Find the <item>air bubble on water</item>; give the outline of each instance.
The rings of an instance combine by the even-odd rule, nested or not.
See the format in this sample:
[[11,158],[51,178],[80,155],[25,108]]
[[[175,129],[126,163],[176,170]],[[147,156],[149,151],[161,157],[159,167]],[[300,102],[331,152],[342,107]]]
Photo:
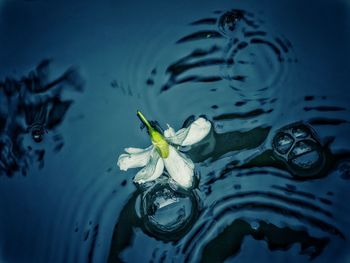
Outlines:
[[307,130],[303,127],[299,126],[300,127],[296,127],[292,129],[292,132],[295,137],[299,139],[300,138],[307,138],[305,137],[309,136],[309,134]]
[[32,133],[32,137],[34,141],[38,143],[42,141],[43,139],[43,133],[40,132],[40,130],[33,130]]
[[153,194],[150,192],[146,198],[146,215],[149,221],[156,227],[165,231],[171,231],[177,228],[182,225],[185,221],[186,215],[190,214],[192,206],[191,201],[188,197],[181,197],[176,194],[172,189],[168,188],[164,188],[158,191]]
[[190,223],[193,218],[195,211],[197,207],[196,200],[193,195],[189,192],[174,189],[167,184],[162,185],[157,185],[145,193],[142,199],[142,206],[141,211],[143,220],[148,231],[155,235],[166,235],[176,233],[186,228]]
[[320,158],[320,153],[319,155],[318,151],[314,150],[305,154],[295,157],[292,161],[293,164],[299,166],[300,168],[307,169],[312,167],[318,162]]
[[280,154],[284,154],[287,153],[292,146],[294,141],[292,137],[288,134],[284,133],[278,133],[274,139],[273,145],[276,151],[280,153]]
[[31,127],[31,133],[33,140],[37,143],[38,143],[42,142],[44,138],[44,133],[45,135],[46,131],[43,124],[36,124]]
[[259,229],[260,225],[260,223],[256,221],[254,221],[250,223],[251,228],[256,231]]
[[292,151],[292,156],[298,156],[308,152],[312,151],[313,149],[312,145],[306,141],[298,141]]

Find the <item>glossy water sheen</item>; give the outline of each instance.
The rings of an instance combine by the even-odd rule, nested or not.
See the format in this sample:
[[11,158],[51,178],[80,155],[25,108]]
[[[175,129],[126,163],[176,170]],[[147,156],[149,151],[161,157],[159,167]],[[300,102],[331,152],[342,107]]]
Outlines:
[[[346,0],[292,1],[142,1],[136,2],[98,1],[2,0],[0,7],[0,262],[54,262],[257,262],[336,262],[343,263],[350,262],[350,209],[348,203],[350,196],[349,84],[350,58],[349,46],[350,6]],[[203,115],[214,124],[211,132],[200,144],[184,149],[196,164],[196,177],[193,189],[182,190],[165,174],[154,182],[137,188],[132,181],[137,169],[121,172],[115,162],[125,147],[148,147],[151,141],[135,115],[139,108],[160,131],[168,123],[176,129],[189,126],[196,117]]]

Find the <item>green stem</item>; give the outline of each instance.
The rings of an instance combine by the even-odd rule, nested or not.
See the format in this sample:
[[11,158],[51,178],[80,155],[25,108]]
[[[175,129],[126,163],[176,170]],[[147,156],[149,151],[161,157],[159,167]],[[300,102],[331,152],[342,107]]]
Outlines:
[[142,122],[146,125],[149,130],[152,130],[153,129],[151,125],[144,115],[138,110],[137,113],[137,115]]

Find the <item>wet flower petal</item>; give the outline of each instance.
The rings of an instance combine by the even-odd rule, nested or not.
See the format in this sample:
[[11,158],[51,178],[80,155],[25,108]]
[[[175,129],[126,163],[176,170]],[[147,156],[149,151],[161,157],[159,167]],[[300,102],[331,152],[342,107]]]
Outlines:
[[169,126],[169,128],[168,129],[164,131],[164,135],[167,141],[173,144],[178,145],[182,145],[182,143],[185,139],[189,131],[189,128],[183,128],[178,131],[175,133],[173,128]]
[[163,172],[164,168],[164,163],[162,158],[160,158],[159,154],[154,149],[151,156],[149,161],[145,167],[138,172],[134,178],[134,182],[137,183],[143,183],[157,179]]
[[168,129],[167,129],[164,131],[164,135],[166,138],[175,136],[176,134],[175,135],[175,130],[168,124],[167,125]]
[[163,173],[164,167],[172,179],[183,188],[188,188],[192,186],[194,173],[194,165],[191,159],[181,152],[176,149],[175,146],[189,146],[197,143],[206,137],[209,133],[211,129],[211,123],[204,118],[199,118],[190,124],[187,128],[183,128],[176,132],[168,124],[168,129],[162,134],[153,128],[151,124],[142,113],[138,110],[137,115],[146,126],[152,142],[152,145],[146,149],[134,148],[126,148],[125,150],[126,154],[122,154],[117,161],[121,171],[126,169],[146,166],[138,172],[134,178],[134,183],[143,183],[157,179]]
[[130,154],[140,153],[146,150],[147,149],[149,148],[144,149],[140,148],[136,148],[131,147],[123,149],[126,150],[124,151]]
[[182,146],[189,146],[199,142],[200,141],[205,138],[210,131],[211,127],[211,123],[203,117],[199,118],[195,121],[187,128],[183,128],[178,131],[177,131],[174,135],[173,130],[169,125],[169,127],[164,133],[164,135],[168,141],[174,144]]
[[145,149],[131,148],[127,148],[125,149],[127,153],[128,154],[121,154],[118,159],[118,163],[117,163],[120,169],[125,171],[131,168],[143,167],[144,166],[149,162],[152,151],[154,147],[152,146],[149,147]]
[[198,118],[197,120],[192,123],[189,127],[189,131],[185,139],[182,143],[182,146],[188,146],[197,143],[206,137],[210,131],[211,127],[211,123],[207,120],[204,118]]
[[181,186],[185,188],[188,188],[192,186],[193,181],[194,169],[194,165],[192,161],[188,158],[178,152],[174,147],[170,146],[169,147],[169,154],[168,158],[164,159],[164,164],[168,172],[172,179],[173,179]]

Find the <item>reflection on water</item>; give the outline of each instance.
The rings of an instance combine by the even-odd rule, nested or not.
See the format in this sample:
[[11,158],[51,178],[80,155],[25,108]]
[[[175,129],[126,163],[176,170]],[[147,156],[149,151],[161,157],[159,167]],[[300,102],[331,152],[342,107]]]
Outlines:
[[[251,236],[257,240],[265,240],[268,244],[269,249],[274,250],[288,250],[292,244],[300,243],[300,254],[308,255],[311,260],[320,254],[329,241],[329,238],[315,238],[310,236],[307,232],[300,230],[294,230],[288,227],[279,228],[272,224],[264,221],[260,221],[257,223],[250,224],[243,220],[237,219],[232,224],[228,225],[224,232],[219,235],[204,247],[202,262],[213,262],[212,258],[217,262],[222,262],[229,257],[238,253],[241,248],[245,236]],[[224,244],[219,248],[218,244]],[[218,248],[220,253],[218,253]]]
[[[250,262],[258,259],[262,262],[278,262],[287,261],[344,262],[349,243],[348,210],[346,204],[350,175],[350,155],[348,135],[349,111],[347,94],[333,91],[346,81],[328,81],[329,89],[316,89],[327,76],[306,77],[319,62],[303,55],[305,34],[299,37],[284,23],[279,27],[268,21],[268,13],[236,8],[212,12],[203,17],[194,12],[186,26],[176,24],[175,28],[160,27],[170,35],[144,41],[137,28],[141,27],[145,35],[151,34],[138,19],[143,15],[135,12],[118,21],[113,1],[109,1],[108,8],[91,5],[87,16],[79,5],[67,7],[82,12],[77,24],[61,14],[54,17],[63,23],[67,46],[71,41],[78,45],[77,56],[89,74],[86,93],[82,94],[85,84],[78,70],[71,67],[54,77],[50,68],[55,65],[51,60],[43,60],[31,72],[23,71],[23,77],[4,77],[0,82],[0,174],[4,174],[0,193],[5,216],[0,216],[0,257],[18,262]],[[213,129],[200,143],[183,149],[194,162],[196,175],[194,188],[185,190],[173,184],[166,172],[155,181],[140,186],[132,183],[135,171],[119,172],[115,158],[127,147],[143,146],[143,137],[138,138],[138,123],[130,120],[137,107],[159,122],[151,122],[162,132],[166,126],[165,119],[177,128],[188,126],[201,115],[211,121]],[[75,106],[87,117],[76,125],[67,125],[67,115]],[[129,23],[131,17],[136,26],[123,35],[124,23]],[[318,48],[324,44],[318,42],[310,45],[317,54]],[[135,52],[127,46],[141,46],[141,53]],[[294,20],[292,28],[300,28],[302,23]],[[312,12],[306,23],[313,23],[313,16],[318,12]],[[321,33],[328,36],[335,28],[330,28]],[[22,199],[11,200],[11,196],[20,196],[24,192]],[[36,191],[41,183],[46,192]],[[30,11],[41,10],[41,3]],[[123,58],[130,61],[130,65],[123,65]],[[63,59],[73,59],[71,53]],[[22,173],[28,177],[12,176]],[[149,20],[149,10],[142,10],[147,15]],[[326,57],[323,66],[330,62]]]
[[0,83],[0,98],[1,102],[0,115],[1,124],[0,131],[0,146],[1,151],[0,168],[0,175],[4,174],[11,177],[15,172],[20,171],[23,175],[27,174],[30,164],[37,162],[43,168],[45,152],[47,148],[41,144],[49,133],[56,132],[53,136],[53,148],[54,152],[58,152],[64,145],[63,137],[57,131],[73,101],[65,98],[63,93],[70,89],[78,92],[82,92],[84,83],[76,69],[71,68],[55,79],[51,79],[49,67],[51,63],[49,60],[43,60],[36,68],[27,75],[20,78],[19,79],[8,77]]

